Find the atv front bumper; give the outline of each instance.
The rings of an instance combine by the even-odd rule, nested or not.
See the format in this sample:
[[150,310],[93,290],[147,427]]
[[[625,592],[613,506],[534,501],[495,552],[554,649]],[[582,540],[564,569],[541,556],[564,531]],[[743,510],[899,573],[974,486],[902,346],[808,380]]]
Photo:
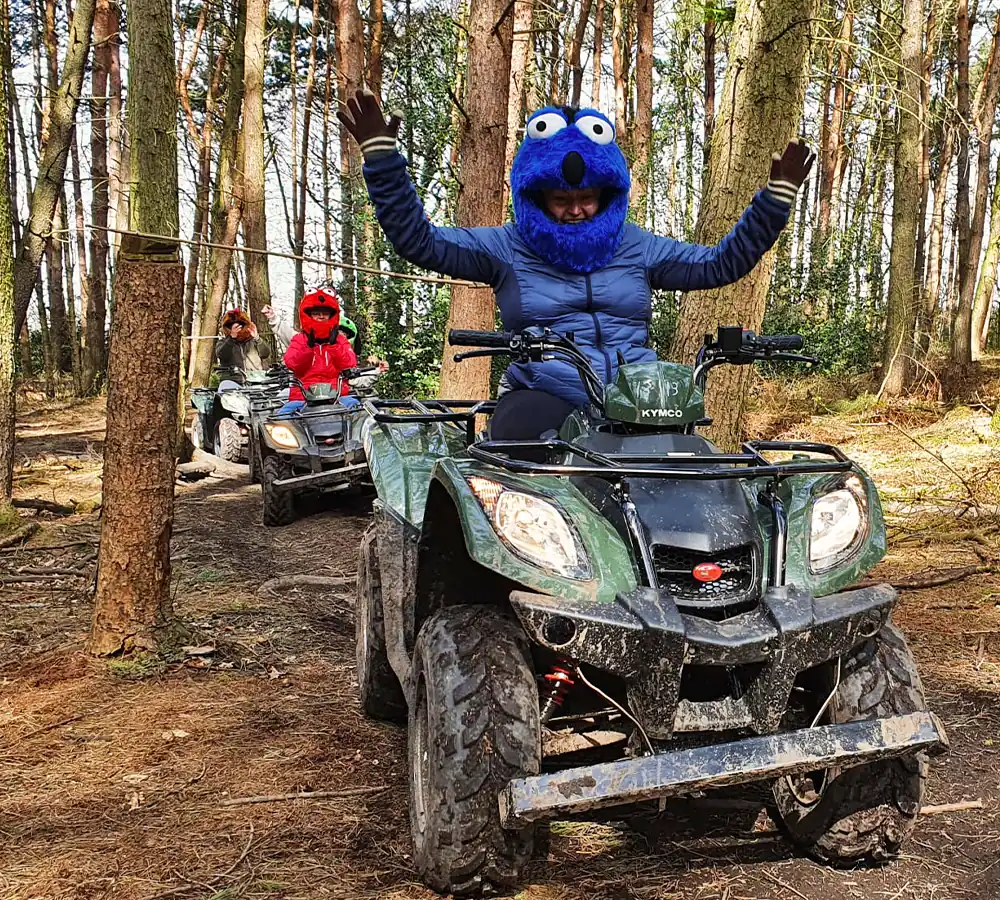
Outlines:
[[[614,603],[591,603],[520,591],[510,593],[511,604],[530,638],[553,652],[612,674],[624,680],[630,707],[651,739],[668,740],[677,732],[748,730],[760,735],[778,731],[796,679],[803,671],[842,655],[864,640],[875,635],[888,620],[897,593],[886,584],[819,598],[792,586],[769,589],[756,609],[719,622],[680,613],[669,595],[643,587],[617,597]],[[713,680],[728,687],[717,696],[690,698],[699,687]]]
[[359,480],[368,470],[368,463],[357,463],[300,475],[296,475],[274,481],[274,487],[282,491],[306,489],[315,490],[353,482]]
[[933,713],[920,712],[888,718],[819,727],[664,753],[512,780],[500,795],[501,820],[505,827],[519,827],[527,823],[612,806],[654,800],[686,794],[703,789],[737,785],[838,766],[849,766],[926,751],[936,755],[948,749],[944,728]]

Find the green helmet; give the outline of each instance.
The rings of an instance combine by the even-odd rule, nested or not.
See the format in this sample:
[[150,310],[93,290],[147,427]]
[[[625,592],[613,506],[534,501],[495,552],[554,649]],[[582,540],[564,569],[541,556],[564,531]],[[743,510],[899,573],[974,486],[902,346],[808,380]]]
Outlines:
[[348,337],[349,342],[353,345],[358,333],[357,325],[349,318],[342,311],[339,325],[340,329],[344,331]]

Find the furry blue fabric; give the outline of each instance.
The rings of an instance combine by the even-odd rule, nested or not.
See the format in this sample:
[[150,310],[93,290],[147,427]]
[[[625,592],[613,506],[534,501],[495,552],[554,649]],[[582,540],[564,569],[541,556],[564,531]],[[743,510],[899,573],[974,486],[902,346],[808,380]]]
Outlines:
[[[629,201],[630,177],[624,154],[614,141],[600,143],[589,135],[595,120],[606,125],[609,134],[614,135],[613,125],[605,116],[593,109],[575,110],[546,106],[529,116],[526,125],[526,135],[513,162],[510,178],[517,232],[532,250],[557,270],[576,273],[589,273],[608,265],[622,240]],[[584,222],[565,224],[555,221],[541,206],[540,191],[548,189],[570,190],[596,188],[602,190],[602,205],[597,215]],[[568,183],[563,174],[564,159],[573,152],[578,153],[584,162],[584,178],[578,183]],[[541,118],[549,126],[540,134],[537,127]],[[560,127],[555,116],[561,118],[566,127]]]

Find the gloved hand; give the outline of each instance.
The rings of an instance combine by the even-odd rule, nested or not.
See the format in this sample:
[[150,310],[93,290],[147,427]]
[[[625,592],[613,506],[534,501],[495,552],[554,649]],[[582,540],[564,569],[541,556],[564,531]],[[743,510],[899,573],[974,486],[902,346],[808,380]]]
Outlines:
[[815,159],[815,155],[803,139],[797,139],[788,143],[783,153],[775,153],[772,157],[770,176],[767,186],[768,190],[776,199],[790,206],[794,203],[797,192],[808,176]]
[[401,113],[393,112],[387,122],[374,94],[366,90],[357,90],[355,97],[347,100],[347,112],[338,109],[337,118],[358,143],[366,159],[375,154],[393,152],[396,148],[396,138],[402,119]]

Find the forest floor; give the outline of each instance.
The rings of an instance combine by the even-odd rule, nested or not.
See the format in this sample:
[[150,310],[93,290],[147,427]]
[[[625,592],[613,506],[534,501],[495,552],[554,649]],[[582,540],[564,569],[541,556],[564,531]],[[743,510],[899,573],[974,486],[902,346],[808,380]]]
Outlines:
[[[354,680],[353,576],[357,544],[371,513],[364,500],[330,503],[288,529],[263,528],[258,487],[216,478],[178,488],[173,553],[176,609],[208,649],[172,663],[95,661],[83,653],[100,520],[90,509],[99,491],[104,406],[92,403],[28,403],[18,423],[16,495],[77,507],[75,515],[22,510],[41,526],[25,545],[0,549],[0,896],[5,900],[80,898],[227,900],[258,898],[433,898],[413,875],[406,796],[405,731],[362,718]],[[533,863],[517,896],[526,900],[695,900],[840,900],[993,900],[1000,895],[1000,577],[986,570],[939,587],[903,591],[896,615],[919,661],[929,702],[947,725],[952,752],[933,762],[926,804],[982,801],[958,812],[923,815],[899,862],[880,868],[834,872],[797,855],[764,814],[705,809],[696,802],[671,804],[661,820],[636,829],[619,824],[556,823],[548,857]],[[971,566],[995,567],[1000,555],[1000,437],[990,431],[986,408],[919,404],[890,409],[841,402],[837,414],[784,413],[757,421],[767,434],[835,441],[872,473],[882,489],[891,525],[891,550],[875,575],[893,582]],[[302,573],[346,576],[343,588],[270,591],[261,586],[272,578]],[[232,801],[302,791],[341,791],[343,797],[246,803]],[[25,568],[61,569],[27,585],[10,583]]]

